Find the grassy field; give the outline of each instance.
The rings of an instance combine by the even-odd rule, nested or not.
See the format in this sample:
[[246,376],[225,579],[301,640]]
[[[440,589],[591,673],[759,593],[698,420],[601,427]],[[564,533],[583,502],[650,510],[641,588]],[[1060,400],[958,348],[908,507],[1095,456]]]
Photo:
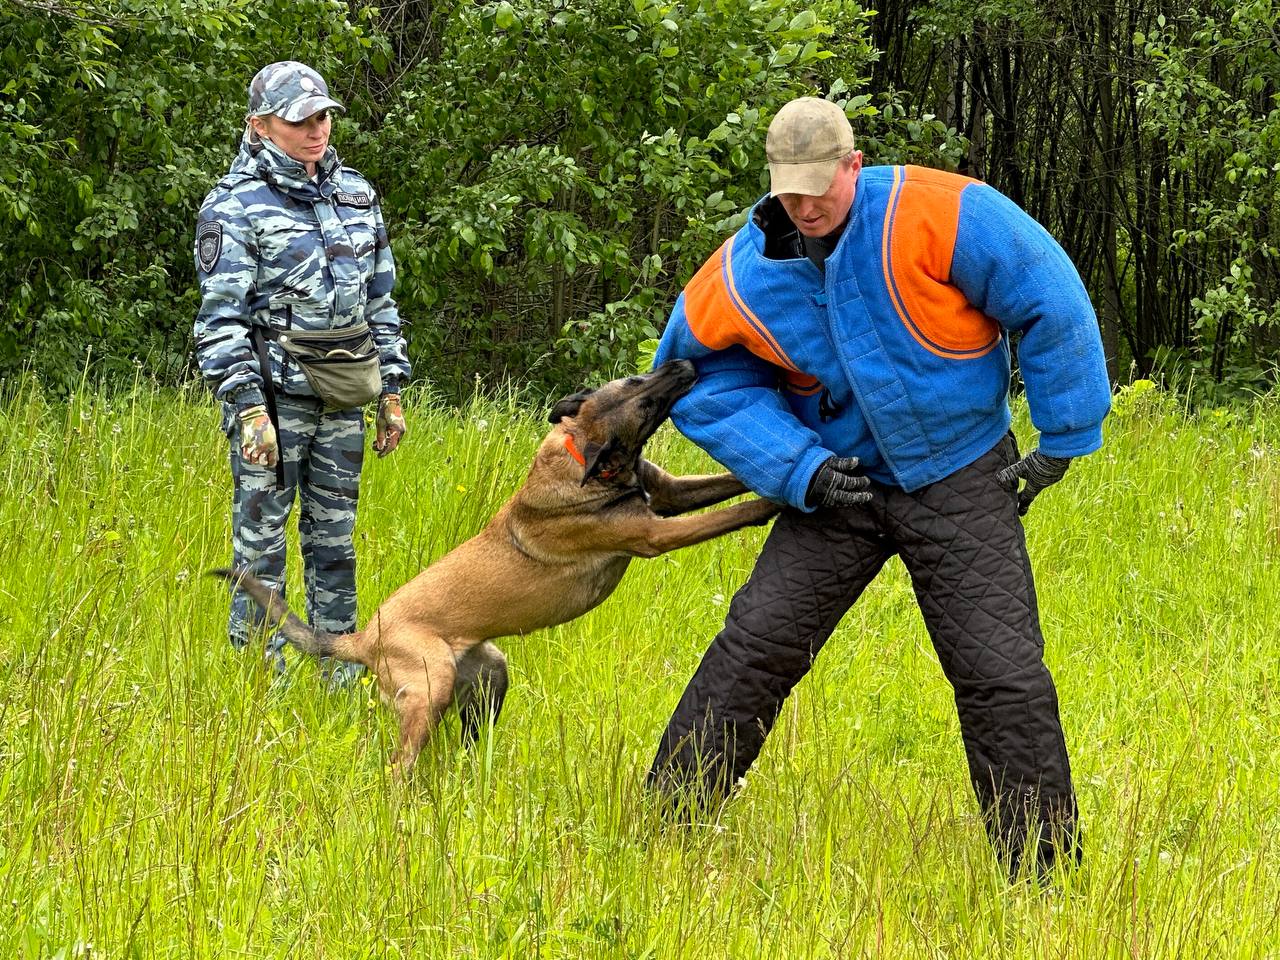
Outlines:
[[[0,957],[601,957],[1280,958],[1280,417],[1275,404],[1189,416],[1167,396],[1129,392],[1108,424],[1108,444],[1037,502],[1028,523],[1051,665],[1057,679],[1084,819],[1086,866],[1048,891],[1006,886],[989,854],[966,777],[954,709],[899,563],[891,565],[856,606],[793,697],[745,788],[714,823],[687,830],[662,827],[639,788],[658,735],[765,535],[756,529],[652,561],[636,561],[615,597],[576,623],[506,642],[513,688],[496,734],[463,753],[452,717],[403,790],[388,777],[394,723],[364,687],[328,692],[308,661],[273,680],[256,655],[236,655],[225,642],[225,592],[201,572],[228,560],[229,477],[215,410],[207,399],[148,391],[48,406],[34,390],[10,387],[0,415]],[[365,612],[424,565],[476,531],[521,481],[545,422],[500,402],[456,410],[409,407],[411,435],[391,459],[366,463],[357,541]],[[667,426],[648,453],[676,473],[707,468],[705,457]],[[296,553],[290,589],[301,597]]]

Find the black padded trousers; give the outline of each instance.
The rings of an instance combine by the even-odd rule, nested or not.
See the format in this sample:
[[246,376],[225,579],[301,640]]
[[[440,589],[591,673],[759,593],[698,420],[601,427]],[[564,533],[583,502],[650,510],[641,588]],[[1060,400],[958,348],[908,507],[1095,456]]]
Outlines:
[[914,493],[875,484],[873,501],[862,507],[783,512],[775,523],[748,582],[735,594],[723,630],[716,636],[672,715],[648,778],[649,785],[681,803],[717,803],[754,762],[792,687],[802,678],[841,618],[892,555],[900,555],[908,571],[930,636],[955,697],[971,780],[996,852],[1015,874],[1030,842],[1039,871],[1046,870],[1058,855],[1078,861],[1077,810],[1053,681],[1045,665],[1035,590],[1015,493],[997,482],[995,474],[1018,458],[1012,434],[976,462]]

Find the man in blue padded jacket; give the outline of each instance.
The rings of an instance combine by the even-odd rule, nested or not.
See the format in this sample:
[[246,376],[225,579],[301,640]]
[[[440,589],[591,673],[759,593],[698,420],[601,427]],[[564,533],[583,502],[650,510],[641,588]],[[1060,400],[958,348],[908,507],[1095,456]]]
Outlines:
[[[788,504],[670,720],[648,778],[652,788],[702,803],[722,797],[752,764],[785,701],[841,618],[892,555],[901,557],[957,705],[970,776],[996,850],[1014,874],[1029,853],[1037,870],[1046,871],[1057,857],[1079,858],[1077,810],[1054,684],[1045,664],[1036,597],[1021,521],[1036,494],[1062,477],[1072,459],[1098,449],[1111,397],[1095,315],[1073,263],[1044,229],[995,189],[966,177],[914,166],[864,167],[844,111],[824,99],[801,98],[782,107],[766,136],[772,191],[684,288],[665,331],[654,363],[685,357],[696,364],[700,380],[673,411],[675,425],[759,494]],[[1010,333],[1020,333],[1019,363],[1040,447],[1020,459],[1009,427]]]

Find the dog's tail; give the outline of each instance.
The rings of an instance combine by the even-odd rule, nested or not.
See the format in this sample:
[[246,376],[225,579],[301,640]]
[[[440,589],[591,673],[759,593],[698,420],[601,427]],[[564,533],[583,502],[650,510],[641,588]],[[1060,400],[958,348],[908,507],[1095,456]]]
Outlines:
[[305,653],[319,657],[332,657],[343,661],[367,664],[363,655],[360,632],[338,635],[314,629],[292,613],[278,593],[245,568],[218,568],[210,570],[209,574],[229,581],[248,594],[262,609],[271,628],[278,630],[290,644]]

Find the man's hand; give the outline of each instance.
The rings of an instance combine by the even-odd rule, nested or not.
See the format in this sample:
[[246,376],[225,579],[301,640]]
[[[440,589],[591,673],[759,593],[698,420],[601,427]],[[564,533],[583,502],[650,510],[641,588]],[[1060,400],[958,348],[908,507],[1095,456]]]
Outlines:
[[380,459],[395,450],[407,430],[399,393],[386,393],[380,398],[376,420],[376,435],[373,447]]
[[858,457],[845,458],[834,456],[828,459],[818,468],[810,482],[805,498],[807,506],[843,507],[861,505],[873,499],[870,490],[871,482],[869,478],[857,472],[860,465]]
[[1018,511],[1020,516],[1026,516],[1032,502],[1041,491],[1060,480],[1065,474],[1071,462],[1071,458],[1061,458],[1044,455],[1037,449],[998,473],[996,478],[999,483],[1016,490],[1018,480],[1023,479],[1025,483],[1018,497]]
[[277,434],[264,405],[259,404],[241,411],[238,415],[241,439],[241,456],[244,461],[251,464],[262,464],[269,467],[274,467],[278,461],[279,451]]

